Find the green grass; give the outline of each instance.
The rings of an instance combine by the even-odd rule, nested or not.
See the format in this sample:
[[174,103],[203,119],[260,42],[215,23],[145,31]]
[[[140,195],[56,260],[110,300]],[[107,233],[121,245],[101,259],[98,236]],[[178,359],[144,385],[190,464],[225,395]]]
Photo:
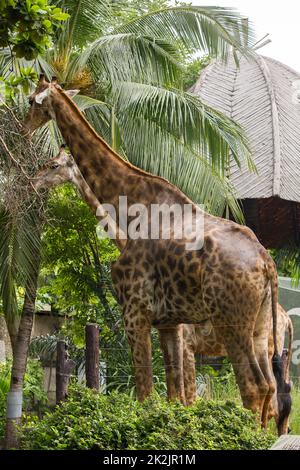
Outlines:
[[293,434],[300,435],[300,382],[296,383],[298,384],[294,384],[292,391],[292,401],[293,399],[292,407],[292,411],[291,415],[290,422],[291,433]]

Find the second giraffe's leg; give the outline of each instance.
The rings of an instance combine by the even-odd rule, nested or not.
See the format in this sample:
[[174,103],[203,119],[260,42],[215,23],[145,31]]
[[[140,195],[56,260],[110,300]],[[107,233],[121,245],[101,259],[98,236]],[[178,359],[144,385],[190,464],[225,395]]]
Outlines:
[[139,401],[144,401],[151,393],[153,389],[152,351],[151,342],[151,328],[146,319],[137,314],[131,312],[124,315],[125,330],[131,349],[133,358],[135,373],[136,387],[137,397]]
[[184,342],[183,349],[183,365],[184,385],[185,391],[186,405],[191,405],[197,399],[196,378],[195,355],[193,347],[189,344]]
[[184,387],[183,366],[183,334],[182,325],[176,325],[178,326],[167,327],[163,327],[159,329],[160,342],[164,357],[168,395],[168,400],[174,400],[179,399],[184,404],[186,404]]
[[272,371],[272,354],[269,353],[269,336],[271,329],[272,322],[271,321],[271,301],[270,296],[267,296],[261,307],[257,316],[254,333],[254,340],[255,354],[261,370],[268,385],[268,389],[263,406],[262,413],[262,427],[266,429],[270,414],[275,412],[275,419],[278,407],[277,404],[277,398],[275,394],[276,386],[275,378]]
[[[220,332],[223,337],[228,356],[233,366],[236,379],[240,392],[244,407],[249,409],[259,414],[260,419],[262,418],[265,399],[269,389],[268,383],[267,383],[259,365],[255,353],[253,339],[253,329],[247,325],[239,328],[231,326],[222,327]],[[214,325],[217,330],[221,325]]]
[[158,329],[160,343],[161,349],[163,355],[165,371],[166,378],[167,392],[168,398],[169,400],[176,397],[176,392],[175,379],[172,372],[172,368],[171,364],[172,360],[171,358],[170,349],[168,346],[168,342],[169,338],[168,331],[165,329]]

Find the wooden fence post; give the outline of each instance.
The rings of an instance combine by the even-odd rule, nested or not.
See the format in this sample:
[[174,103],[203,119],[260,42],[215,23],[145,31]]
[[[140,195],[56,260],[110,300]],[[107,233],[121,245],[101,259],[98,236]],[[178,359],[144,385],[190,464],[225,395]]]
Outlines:
[[72,371],[75,366],[75,362],[70,359],[67,351],[68,347],[66,342],[62,340],[57,342],[56,368],[56,403],[58,404],[67,398],[68,387],[70,376]]
[[85,330],[86,341],[85,360],[86,383],[87,387],[97,390],[99,390],[100,386],[99,369],[99,332],[100,332],[98,324],[87,324]]

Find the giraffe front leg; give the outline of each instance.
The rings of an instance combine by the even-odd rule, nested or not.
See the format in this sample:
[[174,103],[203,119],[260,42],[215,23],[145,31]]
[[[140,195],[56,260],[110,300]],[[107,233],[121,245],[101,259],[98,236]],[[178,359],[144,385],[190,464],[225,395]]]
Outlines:
[[124,316],[125,330],[131,348],[134,366],[137,398],[140,401],[144,401],[151,393],[153,389],[152,353],[151,342],[151,327],[139,314],[130,312]]
[[174,400],[179,399],[184,405],[186,404],[184,384],[183,365],[183,336],[182,325],[178,325],[176,326],[159,328],[159,333],[161,348],[163,352],[165,366],[167,386],[168,400]]

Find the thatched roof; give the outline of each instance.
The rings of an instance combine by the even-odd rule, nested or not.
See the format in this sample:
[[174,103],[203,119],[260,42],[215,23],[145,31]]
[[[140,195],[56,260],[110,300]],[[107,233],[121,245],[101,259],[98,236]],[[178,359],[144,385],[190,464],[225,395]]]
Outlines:
[[212,107],[231,117],[243,126],[250,143],[253,158],[259,174],[250,173],[244,163],[240,170],[233,160],[228,171],[230,178],[244,204],[246,222],[256,233],[266,247],[279,247],[291,242],[299,243],[300,219],[300,100],[297,104],[297,86],[300,91],[300,75],[289,67],[271,58],[256,55],[252,60],[241,58],[238,68],[232,56],[226,65],[216,60],[205,69],[191,91]]
[[295,94],[297,82],[300,90],[300,74],[283,64],[270,58],[256,55],[253,60],[241,59],[238,69],[232,56],[226,65],[216,60],[204,70],[199,79],[191,90],[205,102],[214,108],[221,111],[241,124],[244,128],[248,137],[252,151],[252,155],[258,171],[258,175],[250,174],[244,164],[241,171],[233,161],[230,170],[230,177],[241,198],[265,198],[273,196],[278,196],[283,199],[300,202],[300,105],[295,102]]

